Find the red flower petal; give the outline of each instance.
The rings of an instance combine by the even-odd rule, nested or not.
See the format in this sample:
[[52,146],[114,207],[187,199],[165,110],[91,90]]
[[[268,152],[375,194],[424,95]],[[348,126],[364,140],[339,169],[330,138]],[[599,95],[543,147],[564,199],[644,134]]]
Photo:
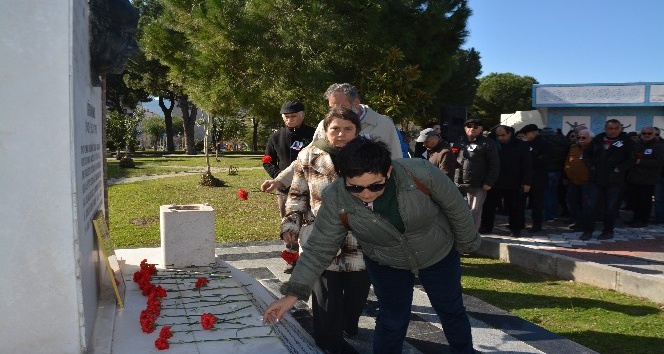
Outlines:
[[248,192],[242,188],[238,190],[238,197],[242,200],[247,200],[248,198]]
[[167,339],[173,337],[173,334],[171,330],[171,326],[164,326],[160,331],[159,337],[162,338]]
[[201,278],[198,278],[194,287],[197,289],[199,289],[204,286],[206,286],[209,282],[209,280],[208,279],[204,277],[199,277]]
[[213,315],[208,313],[205,313],[201,315],[201,325],[203,329],[210,329],[214,328],[214,324],[216,323],[217,319],[217,317]]
[[299,253],[297,252],[291,252],[287,250],[284,250],[281,255],[282,259],[284,259],[287,263],[291,263],[296,262],[299,258]]
[[155,346],[158,350],[162,350],[169,349],[169,344],[167,338],[159,337],[155,342]]
[[262,158],[262,163],[266,164],[270,164],[272,161],[272,157],[268,155],[264,155]]

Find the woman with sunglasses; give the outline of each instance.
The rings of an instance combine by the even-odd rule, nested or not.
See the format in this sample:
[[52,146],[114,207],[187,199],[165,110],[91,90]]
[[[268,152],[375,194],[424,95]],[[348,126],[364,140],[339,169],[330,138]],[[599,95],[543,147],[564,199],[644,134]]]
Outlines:
[[[286,215],[281,223],[282,237],[285,242],[300,242],[301,246],[305,244],[313,226],[313,222],[321,205],[322,190],[337,178],[335,166],[339,149],[358,136],[361,126],[360,118],[352,110],[339,106],[333,106],[326,115],[323,121],[325,138],[317,140],[300,152],[293,165],[294,175],[286,203]],[[367,300],[370,285],[362,255],[357,242],[351,233],[347,233],[335,256],[312,288],[313,333],[316,344],[323,349],[331,353],[343,353],[345,345],[344,336],[355,336],[358,331],[358,322]]]
[[401,353],[409,321],[415,276],[417,275],[442,323],[452,353],[473,353],[471,328],[462,299],[460,253],[471,252],[479,247],[481,239],[475,228],[472,216],[465,201],[452,181],[434,165],[423,159],[391,159],[385,144],[363,138],[357,138],[349,143],[339,152],[337,165],[340,178],[331,183],[323,192],[321,205],[311,234],[302,255],[289,280],[280,289],[285,296],[271,304],[264,313],[264,320],[269,323],[278,320],[300,299],[307,299],[311,288],[336,253],[350,228],[361,246],[368,274],[378,300],[379,310],[377,314],[373,345],[374,353]]

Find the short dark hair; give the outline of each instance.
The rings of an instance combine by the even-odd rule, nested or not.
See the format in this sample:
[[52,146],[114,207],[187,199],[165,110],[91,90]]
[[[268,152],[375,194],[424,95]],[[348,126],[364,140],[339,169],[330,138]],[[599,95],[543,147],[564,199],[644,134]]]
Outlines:
[[366,173],[380,174],[385,177],[391,165],[391,155],[385,143],[373,140],[361,136],[348,143],[345,147],[341,149],[338,155],[338,165],[339,175],[344,178],[349,178],[360,176]]
[[323,120],[323,125],[325,132],[333,120],[337,119],[341,119],[346,120],[351,122],[355,125],[356,129],[356,135],[359,135],[361,128],[361,122],[358,116],[355,112],[348,108],[344,107],[340,105],[333,105],[330,109]]
[[425,128],[432,128],[436,125],[441,125],[440,122],[436,121],[431,121],[425,124]]
[[492,131],[494,133],[500,128],[504,130],[507,133],[514,136],[515,130],[513,127],[505,125],[496,125]]
[[622,128],[622,124],[619,120],[615,119],[610,119],[605,122],[605,128],[609,123],[614,124],[620,124]]

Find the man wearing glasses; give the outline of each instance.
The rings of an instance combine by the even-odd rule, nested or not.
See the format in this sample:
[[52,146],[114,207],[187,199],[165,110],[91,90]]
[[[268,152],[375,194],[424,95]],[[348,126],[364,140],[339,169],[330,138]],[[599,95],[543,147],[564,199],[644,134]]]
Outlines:
[[651,127],[644,127],[641,131],[636,147],[636,162],[629,173],[628,182],[630,192],[626,197],[631,199],[631,203],[633,210],[633,216],[632,220],[626,223],[635,228],[639,228],[647,226],[652,209],[652,198],[655,186],[659,182],[662,168],[664,165],[664,145],[655,138],[655,130]]
[[483,126],[481,120],[473,118],[466,121],[464,125],[465,135],[455,142],[451,150],[457,152],[457,166],[454,177],[455,182],[461,191],[466,197],[472,213],[476,230],[479,230],[480,226],[483,206],[487,193],[493,186],[499,177],[500,161],[495,142],[488,138],[482,136]]

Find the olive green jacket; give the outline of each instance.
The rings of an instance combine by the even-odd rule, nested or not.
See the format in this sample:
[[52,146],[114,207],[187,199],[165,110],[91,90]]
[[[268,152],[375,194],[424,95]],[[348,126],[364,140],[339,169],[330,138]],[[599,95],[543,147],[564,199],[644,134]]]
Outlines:
[[[423,159],[395,159],[392,175],[396,182],[398,206],[406,231],[402,234],[382,216],[370,210],[359,200],[346,191],[344,180],[340,177],[323,190],[322,203],[315,221],[313,230],[289,281],[282,285],[281,293],[294,295],[301,299],[307,299],[315,282],[332,260],[346,236],[347,230],[342,220],[344,213],[348,218],[348,224],[366,256],[380,264],[400,269],[407,269],[417,274],[419,270],[430,266],[445,258],[454,246],[461,254],[476,250],[482,241],[474,226],[473,219],[467,203],[451,180],[435,166]],[[424,191],[418,188],[416,180],[424,186]],[[417,179],[410,177],[409,172]]]

